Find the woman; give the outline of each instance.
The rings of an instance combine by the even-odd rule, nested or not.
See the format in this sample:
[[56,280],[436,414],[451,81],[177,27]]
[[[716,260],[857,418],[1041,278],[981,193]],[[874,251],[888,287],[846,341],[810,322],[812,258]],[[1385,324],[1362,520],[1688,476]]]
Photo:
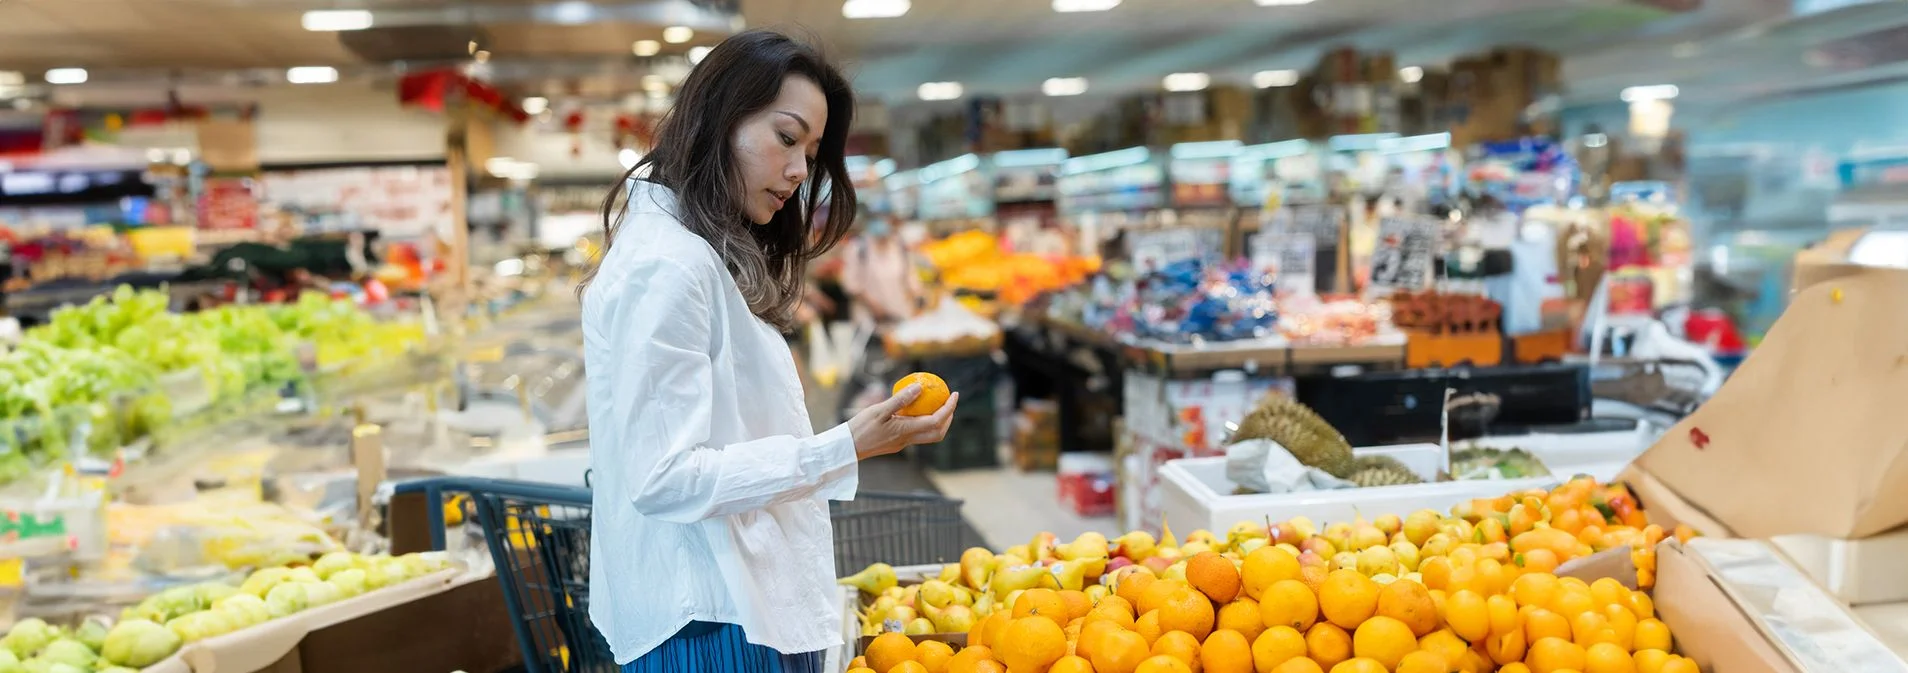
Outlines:
[[[823,650],[841,643],[828,501],[853,498],[859,461],[944,437],[958,396],[928,417],[900,417],[895,412],[920,395],[913,387],[819,435],[812,435],[792,357],[780,334],[792,326],[806,263],[841,239],[849,226],[856,201],[843,159],[854,104],[848,82],[814,50],[773,32],[751,31],[731,37],[713,49],[680,86],[675,107],[659,125],[654,147],[605,202],[605,252],[582,291],[594,492],[590,585],[592,618],[625,671],[820,671]],[[814,221],[823,198],[833,202],[825,221]]]

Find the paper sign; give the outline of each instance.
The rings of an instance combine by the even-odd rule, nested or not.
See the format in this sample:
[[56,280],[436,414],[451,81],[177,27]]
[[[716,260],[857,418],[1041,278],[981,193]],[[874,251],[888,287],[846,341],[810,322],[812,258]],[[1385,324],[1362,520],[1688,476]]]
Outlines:
[[1136,268],[1143,270],[1156,270],[1177,262],[1206,258],[1218,250],[1221,231],[1214,229],[1186,227],[1144,232],[1129,233],[1132,260]]
[[1265,232],[1253,237],[1250,246],[1250,257],[1254,268],[1269,271],[1275,275],[1277,291],[1308,295],[1316,294],[1316,273],[1317,245],[1311,232]]
[[1371,257],[1371,278],[1369,286],[1374,292],[1386,293],[1390,290],[1423,288],[1430,284],[1437,245],[1438,221],[1429,217],[1413,215],[1385,216],[1380,222],[1378,238]]

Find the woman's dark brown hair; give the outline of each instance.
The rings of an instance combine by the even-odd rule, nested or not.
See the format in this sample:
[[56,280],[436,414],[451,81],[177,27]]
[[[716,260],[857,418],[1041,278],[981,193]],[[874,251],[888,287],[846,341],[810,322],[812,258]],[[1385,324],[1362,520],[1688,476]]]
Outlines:
[[[653,148],[613,188],[603,205],[605,240],[599,265],[615,242],[627,205],[629,180],[642,179],[670,189],[679,197],[684,227],[707,240],[724,261],[753,314],[785,331],[795,328],[793,314],[802,293],[806,264],[839,242],[849,232],[857,202],[845,164],[845,146],[855,106],[852,90],[846,78],[816,49],[773,31],[752,30],[729,37],[708,53],[680,86],[675,104],[658,125]],[[801,190],[765,225],[749,223],[740,201],[746,191],[731,142],[741,121],[767,107],[778,97],[785,78],[794,74],[813,81],[826,97],[827,117],[812,172]],[[825,219],[811,237],[817,209],[825,200],[830,204]],[[579,295],[596,275],[593,267],[579,288]]]

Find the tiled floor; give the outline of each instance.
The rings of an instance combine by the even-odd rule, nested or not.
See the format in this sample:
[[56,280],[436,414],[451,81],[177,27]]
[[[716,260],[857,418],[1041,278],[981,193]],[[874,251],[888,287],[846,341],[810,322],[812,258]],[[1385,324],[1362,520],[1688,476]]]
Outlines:
[[1113,517],[1079,517],[1057,502],[1055,476],[1050,472],[1024,473],[1010,467],[945,472],[928,472],[927,476],[944,495],[964,500],[963,510],[965,517],[994,550],[1025,543],[1041,532],[1052,532],[1063,540],[1070,540],[1085,531],[1097,531],[1112,537],[1119,534]]

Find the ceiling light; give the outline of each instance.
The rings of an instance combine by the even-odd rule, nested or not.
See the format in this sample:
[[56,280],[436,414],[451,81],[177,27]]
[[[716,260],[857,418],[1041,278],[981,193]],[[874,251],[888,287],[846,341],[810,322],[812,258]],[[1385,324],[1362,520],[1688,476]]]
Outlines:
[[1309,4],[1315,0],[1255,0],[1255,3],[1260,6],[1293,6]]
[[1105,11],[1113,9],[1120,4],[1122,0],[1052,0],[1052,9],[1056,12],[1064,13]]
[[846,0],[842,5],[842,15],[849,19],[862,19],[891,18],[903,16],[911,9],[911,0]]
[[304,67],[294,67],[286,70],[286,78],[289,83],[298,84],[311,84],[332,83],[337,81],[339,77],[337,69],[327,66],[308,66]]
[[1166,76],[1163,81],[1163,86],[1167,91],[1180,92],[1191,92],[1203,90],[1210,85],[1210,77],[1207,73],[1176,73]]
[[1676,98],[1679,94],[1677,85],[1665,84],[1663,85],[1656,85],[1634,86],[1623,89],[1620,94],[1621,100],[1625,102],[1634,102],[1656,100],[1667,100]]
[[25,84],[25,74],[17,71],[0,71],[0,86],[21,86]]
[[1283,69],[1261,71],[1254,73],[1251,80],[1253,86],[1260,89],[1292,86],[1298,83],[1301,77],[1297,70]]
[[696,46],[688,50],[687,57],[691,64],[699,64],[710,52],[713,48],[706,46]]
[[57,68],[46,71],[44,78],[48,83],[57,85],[66,84],[78,84],[85,83],[88,79],[88,72],[82,68]]
[[650,74],[641,78],[641,87],[645,91],[652,94],[663,94],[668,92],[669,88],[669,83],[665,78],[659,75]]
[[649,40],[648,39],[635,41],[632,45],[632,51],[636,56],[645,57],[653,56],[659,53],[661,49],[661,43],[655,40]]
[[1081,77],[1059,77],[1046,79],[1042,85],[1042,92],[1048,96],[1073,96],[1080,95],[1086,92],[1088,87],[1087,79]]
[[1399,70],[1398,73],[1401,80],[1406,83],[1416,83],[1422,80],[1424,73],[1423,68],[1418,66],[1407,66]]
[[963,86],[957,82],[930,82],[921,84],[916,91],[921,100],[930,101],[954,100],[961,97],[963,93]]
[[618,153],[618,163],[626,170],[633,168],[643,156],[633,148],[623,148]]
[[683,26],[670,26],[664,30],[662,36],[664,41],[673,44],[679,44],[687,42],[695,37],[693,29]]
[[583,0],[567,0],[562,2],[549,6],[549,15],[552,21],[559,24],[574,25],[588,23],[595,17],[595,9],[592,4]]
[[302,15],[301,24],[305,30],[319,32],[364,30],[373,27],[373,14],[366,10],[317,10],[306,12]]
[[528,97],[522,100],[521,105],[522,110],[528,115],[538,115],[548,110],[549,102],[547,98],[541,97]]
[[473,60],[478,63],[487,63],[491,56],[491,52],[487,50],[483,50],[479,49],[473,56]]

